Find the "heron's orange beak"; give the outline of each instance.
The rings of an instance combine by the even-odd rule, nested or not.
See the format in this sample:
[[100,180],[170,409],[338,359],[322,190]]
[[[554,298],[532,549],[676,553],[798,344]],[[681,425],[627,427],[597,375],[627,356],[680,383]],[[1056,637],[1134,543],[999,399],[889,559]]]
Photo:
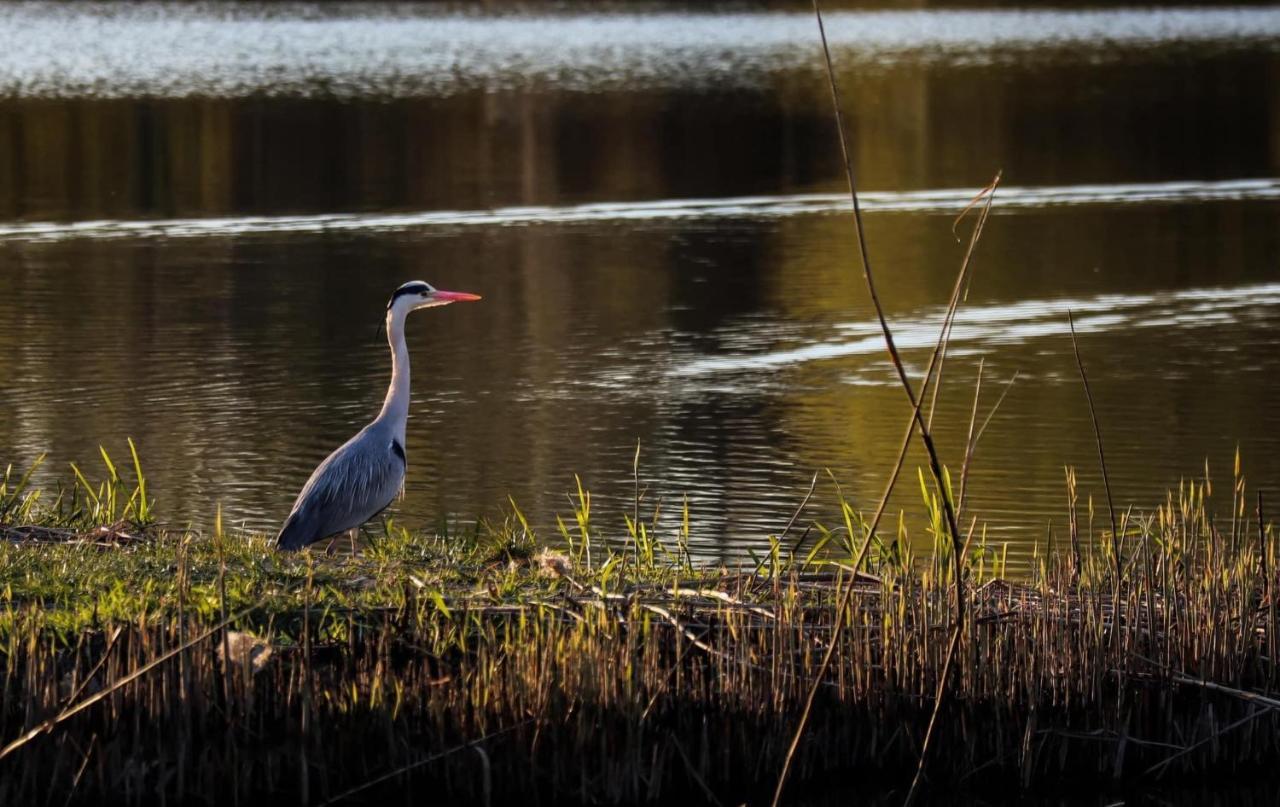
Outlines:
[[437,290],[432,295],[433,299],[446,302],[477,301],[483,298],[479,295],[466,292],[457,292],[451,291]]

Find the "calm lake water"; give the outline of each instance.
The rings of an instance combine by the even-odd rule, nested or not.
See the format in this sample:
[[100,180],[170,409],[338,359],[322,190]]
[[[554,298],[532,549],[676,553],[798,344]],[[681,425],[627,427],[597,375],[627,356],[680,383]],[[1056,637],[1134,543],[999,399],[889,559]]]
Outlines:
[[[686,496],[699,556],[741,558],[785,526],[817,470],[830,469],[858,508],[874,509],[909,414],[882,349],[856,262],[814,23],[803,11],[694,13],[667,6],[478,12],[437,5],[269,7],[3,4],[0,23],[0,462],[26,466],[47,451],[41,484],[69,478],[68,462],[94,466],[99,443],[119,457],[134,437],[165,518],[207,526],[220,504],[230,522],[273,532],[314,465],[376,412],[390,371],[387,349],[374,333],[390,290],[410,278],[484,294],[483,303],[415,314],[408,329],[414,368],[407,493],[397,517],[414,526],[501,516],[510,494],[547,537],[578,473],[594,494],[593,517],[618,530],[632,505],[632,459],[638,439],[645,514],[661,503],[662,536],[671,540]],[[963,252],[951,223],[978,187],[1005,173],[950,352],[935,426],[944,460],[958,471],[980,362],[983,416],[1016,375],[978,450],[969,490],[971,509],[1018,565],[1065,519],[1064,465],[1079,468],[1083,495],[1102,496],[1092,432],[1067,333],[1067,309],[1075,313],[1118,501],[1153,508],[1179,480],[1210,473],[1226,482],[1237,445],[1250,482],[1280,492],[1280,11],[1269,7],[1114,11],[836,11],[828,19],[867,210],[869,247],[893,326],[918,379]],[[914,449],[895,507],[920,511]],[[833,486],[822,483],[809,517],[833,518]],[[917,515],[908,518],[913,537],[928,541]]]

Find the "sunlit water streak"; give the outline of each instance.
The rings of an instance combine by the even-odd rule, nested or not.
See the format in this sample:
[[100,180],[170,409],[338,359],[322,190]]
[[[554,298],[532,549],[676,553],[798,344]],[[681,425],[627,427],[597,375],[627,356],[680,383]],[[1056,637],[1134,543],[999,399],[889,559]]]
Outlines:
[[[814,20],[807,13],[635,13],[578,8],[556,13],[475,14],[428,5],[333,4],[320,9],[291,3],[266,6],[24,3],[0,7],[0,94],[47,97],[329,96],[445,94],[476,86],[498,89],[549,83],[568,90],[751,86],[780,71],[816,68]],[[842,63],[881,67],[899,63],[989,64],[1012,58],[1107,59],[1129,50],[1183,46],[1233,48],[1275,45],[1280,39],[1280,9],[1258,7],[1142,10],[996,10],[833,12],[828,15],[828,35]]]
[[[1142,328],[1181,330],[1205,328],[1239,321],[1243,311],[1257,313],[1280,308],[1280,282],[1227,288],[1196,288],[1148,294],[1108,294],[1091,297],[1027,300],[999,304],[962,307],[956,314],[948,345],[959,348],[1020,343],[1044,337],[1065,337],[1068,333],[1067,312],[1073,313],[1077,334],[1127,332]],[[766,374],[776,369],[851,356],[883,354],[885,347],[877,322],[869,320],[838,325],[837,330],[853,338],[816,342],[784,350],[711,356],[673,363],[667,372],[668,377],[682,379],[705,376]],[[891,325],[897,347],[904,351],[931,348],[936,344],[945,312],[941,309],[893,319]],[[882,366],[883,383],[897,383]],[[871,379],[860,376],[852,383],[876,383]]]
[[[489,210],[354,214],[332,214],[145,220],[110,220],[67,222],[29,222],[0,224],[0,241],[56,241],[76,239],[224,237],[259,234],[304,233],[332,231],[402,231],[443,227],[512,226],[543,224],[630,222],[711,219],[771,219],[840,211],[849,208],[848,194],[761,195],[714,199],[686,199],[593,203],[563,206],[516,206]],[[1203,201],[1280,199],[1280,178],[1258,178],[1201,182],[1194,181],[1030,187],[1000,187],[994,208],[996,212],[1070,205],[1130,205]],[[864,192],[858,196],[864,211],[921,213],[960,212],[973,202],[978,189],[944,189],[900,192]]]

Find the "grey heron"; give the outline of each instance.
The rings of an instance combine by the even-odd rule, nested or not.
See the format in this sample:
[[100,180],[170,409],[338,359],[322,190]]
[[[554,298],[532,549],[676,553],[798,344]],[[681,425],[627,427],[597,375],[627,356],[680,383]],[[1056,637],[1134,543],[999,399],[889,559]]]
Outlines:
[[412,281],[398,287],[387,304],[385,327],[392,354],[392,372],[389,388],[379,415],[353,437],[333,452],[315,469],[298,496],[276,539],[279,549],[296,550],[322,539],[357,528],[390,505],[403,487],[406,468],[405,439],[410,396],[410,365],[404,330],[407,315],[416,309],[443,306],[454,302],[480,300],[479,294],[438,290],[423,281]]

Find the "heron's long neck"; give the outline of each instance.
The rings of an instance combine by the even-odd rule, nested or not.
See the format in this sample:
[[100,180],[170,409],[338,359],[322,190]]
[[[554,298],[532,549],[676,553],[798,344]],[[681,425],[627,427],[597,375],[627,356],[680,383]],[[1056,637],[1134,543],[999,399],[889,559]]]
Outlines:
[[378,420],[391,423],[403,446],[405,430],[410,400],[410,361],[404,334],[406,313],[393,310],[388,313],[386,321],[386,331],[392,354],[392,375],[388,391]]

